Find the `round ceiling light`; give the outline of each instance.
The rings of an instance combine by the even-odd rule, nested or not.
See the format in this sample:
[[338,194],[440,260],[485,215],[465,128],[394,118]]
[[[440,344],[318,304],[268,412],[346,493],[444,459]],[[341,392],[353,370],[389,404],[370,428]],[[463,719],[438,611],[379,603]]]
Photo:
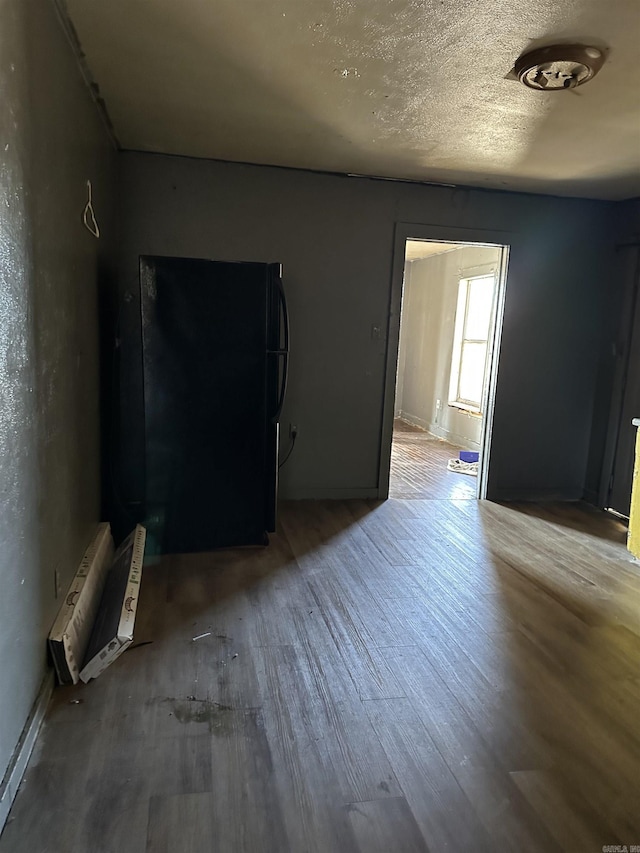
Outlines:
[[587,82],[595,76],[603,65],[605,57],[604,53],[600,48],[578,44],[558,44],[535,49],[519,57],[515,64],[514,71],[519,80],[529,88],[541,91],[560,91],[574,88]]

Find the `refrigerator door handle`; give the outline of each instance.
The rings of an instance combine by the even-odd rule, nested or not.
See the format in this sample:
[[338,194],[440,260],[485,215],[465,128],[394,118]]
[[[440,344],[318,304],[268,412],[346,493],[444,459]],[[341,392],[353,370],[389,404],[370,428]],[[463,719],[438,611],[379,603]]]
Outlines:
[[283,358],[283,368],[281,384],[276,410],[272,418],[272,423],[278,423],[281,415],[286,393],[288,381],[289,351],[289,318],[286,298],[282,282],[281,275],[278,275],[276,280],[283,323],[283,335],[284,339],[282,348],[271,352],[279,357]]
[[287,388],[288,370],[288,363],[289,353],[285,350],[280,350],[278,351],[272,351],[271,354],[283,358],[283,370],[278,402],[275,412],[271,419],[272,423],[275,424],[279,421],[284,403]]
[[281,276],[280,274],[277,278],[277,285],[280,304],[282,312],[283,324],[284,340],[282,349],[287,352],[289,351],[289,319],[287,303]]

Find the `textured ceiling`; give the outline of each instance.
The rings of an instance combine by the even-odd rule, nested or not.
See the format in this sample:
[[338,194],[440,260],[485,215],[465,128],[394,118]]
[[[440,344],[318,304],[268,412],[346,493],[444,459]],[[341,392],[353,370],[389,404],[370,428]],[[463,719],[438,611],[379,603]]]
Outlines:
[[[68,10],[122,147],[228,160],[430,181],[607,198],[640,196],[640,2],[634,0],[294,0],[67,0]],[[591,83],[575,91],[548,93],[531,91],[505,77],[522,50],[555,40],[584,40],[610,50],[605,67]]]

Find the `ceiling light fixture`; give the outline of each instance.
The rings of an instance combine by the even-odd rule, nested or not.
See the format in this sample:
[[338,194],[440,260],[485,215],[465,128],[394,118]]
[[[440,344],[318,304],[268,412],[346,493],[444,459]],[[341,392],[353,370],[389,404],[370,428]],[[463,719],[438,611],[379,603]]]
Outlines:
[[601,68],[605,59],[604,51],[597,47],[580,44],[556,44],[531,50],[519,57],[514,66],[513,73],[526,87],[540,91],[561,91],[575,88],[591,80]]

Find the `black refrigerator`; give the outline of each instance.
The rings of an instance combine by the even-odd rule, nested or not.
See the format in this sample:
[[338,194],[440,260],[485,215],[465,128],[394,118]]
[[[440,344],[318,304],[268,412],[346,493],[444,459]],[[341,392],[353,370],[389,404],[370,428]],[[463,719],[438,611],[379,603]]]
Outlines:
[[202,552],[224,547],[268,544],[268,533],[275,530],[278,475],[279,420],[287,384],[289,335],[287,311],[280,264],[234,263],[186,258],[141,256],[140,275],[145,435],[145,517],[150,549],[156,553]]

